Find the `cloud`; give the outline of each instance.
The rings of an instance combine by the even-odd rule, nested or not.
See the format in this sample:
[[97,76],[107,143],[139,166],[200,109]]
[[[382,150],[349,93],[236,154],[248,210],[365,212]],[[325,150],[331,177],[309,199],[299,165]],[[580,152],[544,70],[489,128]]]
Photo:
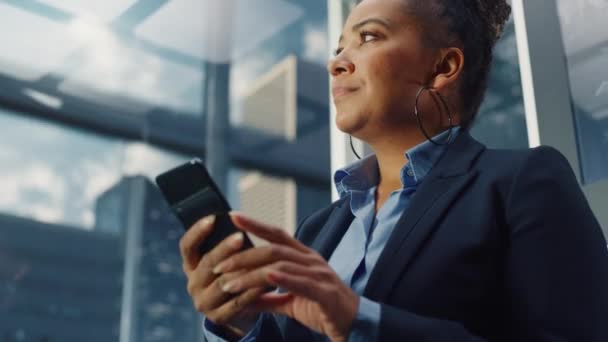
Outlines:
[[328,36],[325,31],[315,27],[311,25],[307,25],[305,29],[304,36],[304,58],[308,60],[322,64],[326,64],[329,54],[329,49]]
[[111,163],[107,163],[102,158],[97,160],[85,160],[80,167],[80,172],[83,176],[83,180],[84,186],[83,190],[84,200],[88,203],[94,202],[99,195],[118,182],[120,178],[120,174],[115,167],[120,165],[112,165]]
[[43,222],[58,223],[64,219],[64,203],[66,199],[66,186],[65,181],[57,172],[47,165],[40,163],[33,163],[22,168],[4,169],[0,175],[0,186],[3,190],[0,194],[0,209],[24,216],[30,216]]
[[0,190],[0,211],[51,223],[66,224],[84,229],[93,229],[95,221],[95,203],[99,196],[120,181],[125,175],[144,174],[151,178],[164,171],[183,162],[188,158],[141,143],[128,144],[112,139],[102,138],[38,120],[32,120],[22,116],[0,115],[0,146],[5,146],[0,152]]
[[153,179],[159,174],[181,163],[184,163],[188,158],[180,155],[159,149],[143,143],[131,143],[125,146],[125,160],[122,172],[125,175],[144,175],[151,179]]
[[65,39],[66,34],[65,27],[60,23],[44,18],[7,4],[0,3],[0,10],[3,27],[11,29],[0,30],[0,55],[2,59],[19,66],[17,68],[9,67],[3,67],[1,72],[11,74],[21,79],[34,80],[46,73],[57,68],[74,50],[76,46]]
[[91,90],[82,89],[82,84],[92,87],[101,92],[123,96],[153,105],[162,105],[177,109],[188,110],[196,110],[195,101],[186,101],[180,96],[192,87],[202,87],[202,68],[197,68],[170,62],[136,48],[129,46],[106,25],[97,18],[89,16],[81,16],[69,23],[66,39],[82,47],[81,53],[84,63],[73,72],[70,79],[59,85],[62,91],[82,96],[91,96]]
[[174,0],[169,2],[160,10],[154,13],[135,29],[136,36],[143,38],[161,46],[167,47],[207,61],[218,63],[225,63],[231,61],[238,56],[244,56],[257,47],[265,40],[277,34],[293,23],[300,19],[304,14],[304,10],[292,1],[275,0]]
[[275,59],[273,55],[270,51],[266,51],[256,54],[255,58],[247,58],[233,64],[230,77],[230,83],[233,91],[230,93],[238,97],[243,96],[251,86],[251,83],[266,71],[269,67],[273,65],[272,61]]
[[95,1],[69,0],[44,0],[43,2],[48,4],[56,8],[61,9],[77,16],[94,16],[104,21],[109,21],[115,18],[131,6],[136,0],[113,0]]
[[14,175],[7,174],[6,172],[0,172],[0,187],[3,189],[0,192],[0,206],[3,210],[11,208],[18,202],[19,190],[19,186],[18,181]]
[[94,221],[93,207],[96,196],[120,178],[120,169],[122,154],[122,145],[114,140],[103,138],[23,116],[0,115],[0,146],[5,146],[0,153],[0,190],[0,210],[21,216],[30,217],[44,222],[68,224],[88,229],[92,228]]

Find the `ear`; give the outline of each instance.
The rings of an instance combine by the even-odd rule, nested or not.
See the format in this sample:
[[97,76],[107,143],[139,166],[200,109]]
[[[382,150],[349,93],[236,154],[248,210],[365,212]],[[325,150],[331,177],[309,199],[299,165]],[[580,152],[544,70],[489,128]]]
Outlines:
[[465,62],[463,53],[461,49],[456,47],[441,49],[435,69],[436,76],[432,81],[430,85],[434,90],[440,91],[455,86],[462,72]]

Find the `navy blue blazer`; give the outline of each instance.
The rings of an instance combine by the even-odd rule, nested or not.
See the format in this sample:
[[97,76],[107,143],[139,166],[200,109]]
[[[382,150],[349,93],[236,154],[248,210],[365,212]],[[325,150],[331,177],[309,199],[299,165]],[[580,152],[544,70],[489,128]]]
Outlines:
[[[515,151],[487,149],[464,131],[453,143],[417,190],[407,211],[400,219],[371,274],[364,296],[381,304],[380,341],[567,341],[608,342],[608,252],[602,231],[589,206],[566,159],[553,148],[547,147]],[[353,219],[348,203],[350,197],[346,197],[304,219],[296,233],[297,238],[328,259]],[[285,317],[275,321],[266,317],[261,327],[260,341],[310,342],[322,340],[322,336]]]

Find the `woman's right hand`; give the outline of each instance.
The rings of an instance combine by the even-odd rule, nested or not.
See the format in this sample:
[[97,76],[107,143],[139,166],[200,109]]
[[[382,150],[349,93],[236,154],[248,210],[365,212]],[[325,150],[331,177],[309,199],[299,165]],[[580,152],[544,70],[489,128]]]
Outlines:
[[243,232],[236,233],[224,240],[207,253],[203,255],[200,254],[198,247],[213,231],[216,216],[212,215],[201,219],[190,228],[180,240],[180,248],[183,264],[183,269],[188,279],[187,289],[193,301],[196,310],[204,314],[208,320],[229,330],[230,333],[238,337],[242,336],[253,327],[257,319],[258,313],[247,312],[247,307],[266,291],[262,288],[250,289],[235,295],[223,291],[222,287],[225,283],[239,275],[238,273],[215,274],[213,270],[220,262],[234,254],[240,252],[243,242]]

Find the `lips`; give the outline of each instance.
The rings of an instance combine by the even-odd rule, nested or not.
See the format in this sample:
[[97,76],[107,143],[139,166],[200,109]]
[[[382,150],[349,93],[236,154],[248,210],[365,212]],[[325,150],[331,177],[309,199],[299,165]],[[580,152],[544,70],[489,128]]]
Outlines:
[[332,86],[332,94],[334,98],[334,100],[336,100],[340,98],[351,94],[357,91],[359,89],[355,87],[334,86],[333,88]]

